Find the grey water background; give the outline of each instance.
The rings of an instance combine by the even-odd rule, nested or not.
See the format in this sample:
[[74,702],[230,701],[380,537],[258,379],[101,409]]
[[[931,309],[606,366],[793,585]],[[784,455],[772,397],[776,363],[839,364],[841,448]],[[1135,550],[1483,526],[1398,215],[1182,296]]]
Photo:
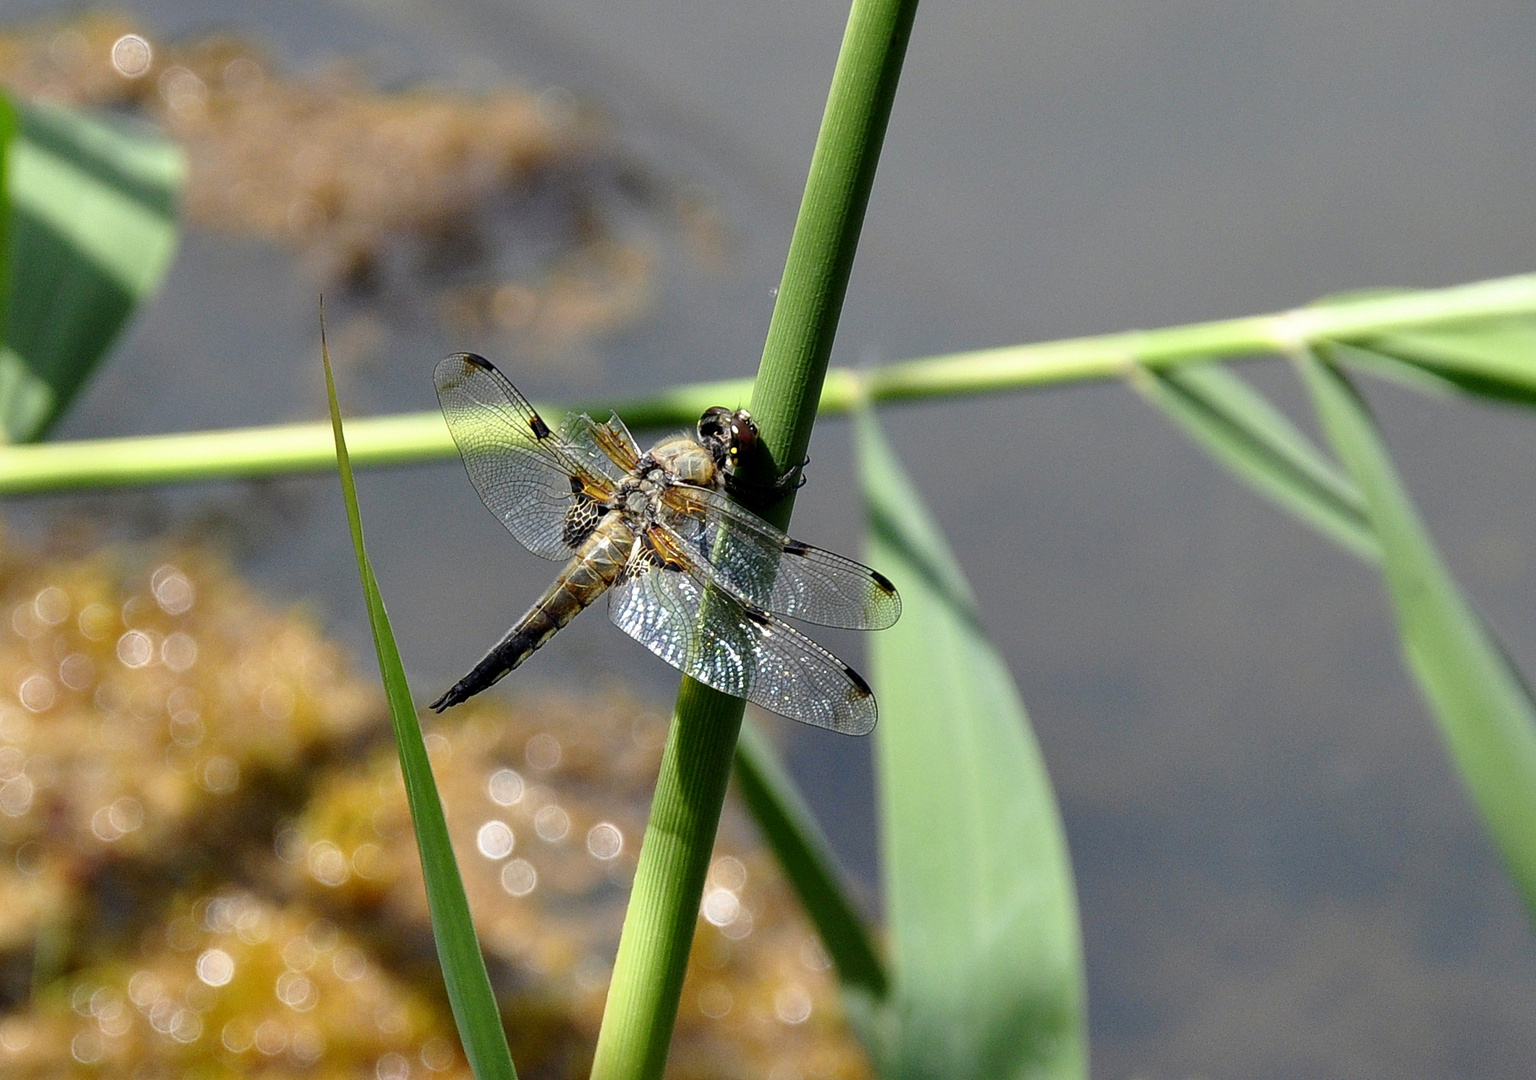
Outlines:
[[[945,527],[1028,706],[1060,797],[1077,871],[1088,966],[1093,1067],[1099,1078],[1528,1076],[1536,1053],[1536,954],[1528,924],[1452,772],[1434,726],[1402,669],[1376,576],[1238,486],[1122,386],[1108,384],[891,408],[882,417],[894,445]],[[1536,234],[1531,163],[1536,157],[1536,9],[1520,3],[1169,3],[966,0],[920,8],[833,363],[864,364],[962,349],[1275,310],[1336,291],[1383,285],[1436,286],[1530,270]],[[596,346],[584,367],[510,372],[536,398],[623,396],[682,381],[749,374],[755,366],[847,9],[841,3],[709,4],[686,0],[367,0],[249,5],[146,0],[130,6],[156,35],[231,25],[252,32],[297,69],[352,56],[383,82],[562,86],[605,112],[636,160],[713,198],[738,240],[723,271],[670,264],[650,319]],[[282,251],[191,232],[166,287],[57,435],[86,437],[274,422],[318,415],[314,285]],[[1527,672],[1536,672],[1536,415],[1371,387],[1390,444],[1454,570]],[[407,661],[425,693],[456,678],[546,581],[551,568],[521,551],[480,507],[456,463],[365,477],[370,542]],[[311,599],[363,658],[368,650],[333,481],[316,479],[93,497],[14,500],[7,517],[24,532],[81,510],[142,527],[212,510],[232,521],[244,567],[277,596]],[[873,899],[879,888],[868,744],[774,723],[837,848]],[[578,620],[517,677],[534,686],[621,680],[663,702],[675,678],[595,614]],[[424,324],[399,330],[348,387],[356,413],[432,409],[431,364],[458,343]],[[820,424],[794,533],[836,551],[859,547],[846,425]],[[1306,405],[1281,365],[1245,369],[1299,417]],[[0,17],[19,21],[55,7],[7,0]]]

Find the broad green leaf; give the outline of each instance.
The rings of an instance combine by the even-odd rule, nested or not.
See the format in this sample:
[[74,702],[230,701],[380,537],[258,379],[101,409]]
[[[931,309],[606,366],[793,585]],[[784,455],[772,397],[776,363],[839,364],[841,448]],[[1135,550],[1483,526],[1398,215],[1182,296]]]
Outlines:
[[31,441],[41,436],[69,404],[134,310],[158,285],[170,263],[176,240],[175,204],[184,173],[183,157],[174,144],[122,123],[90,118],[61,106],[39,103],[20,107],[19,135],[11,144],[6,181],[10,200],[10,292],[0,357],[0,431],[7,442]]
[[322,351],[337,459],[349,524],[394,731],[425,882],[434,937],[450,1003],[466,1056],[477,1080],[515,1080],[516,1073],[471,916],[413,700],[379,588],[366,553],[354,480],[346,447],[333,376],[322,333]]
[[1379,357],[1385,357],[1424,372],[1464,392],[1530,406],[1536,404],[1536,320],[1528,316],[1458,322],[1351,339],[1347,343]]
[[816,928],[836,968],[844,992],[862,995],[871,1002],[885,997],[888,978],[865,925],[847,891],[844,876],[812,813],[762,734],[750,722],[743,724],[735,751],[734,769],[738,790]]
[[1131,383],[1234,474],[1283,509],[1290,512],[1360,558],[1373,562],[1380,553],[1357,490],[1300,430],[1243,380],[1215,363],[1154,370],[1139,369]]
[[1298,360],[1322,424],[1338,456],[1361,491],[1381,546],[1383,578],[1396,616],[1406,660],[1436,716],[1452,756],[1532,916],[1536,919],[1536,704],[1504,650],[1455,583],[1400,480],[1364,401],[1338,367],[1305,353]]
[[893,986],[873,1050],[885,1078],[1077,1078],[1086,1077],[1085,989],[1080,937],[1069,852],[1046,769],[1010,674],[979,623],[974,598],[953,556],[870,415],[857,420],[857,444],[872,533],[868,561],[894,580],[903,598],[903,616],[894,627],[871,636],[872,671],[881,714],[875,737]]
[[7,96],[0,92],[0,343],[4,340],[4,323],[9,294],[8,289],[11,269],[10,250],[11,217],[9,190],[10,159],[18,129],[19,121],[16,109]]

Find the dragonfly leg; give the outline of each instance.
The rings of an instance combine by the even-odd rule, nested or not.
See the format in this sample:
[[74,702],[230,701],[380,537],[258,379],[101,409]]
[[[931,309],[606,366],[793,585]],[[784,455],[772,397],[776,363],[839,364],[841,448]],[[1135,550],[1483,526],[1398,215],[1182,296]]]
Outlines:
[[804,469],[811,459],[807,456],[802,462],[792,467],[771,481],[763,482],[747,479],[739,473],[728,476],[725,484],[727,492],[751,509],[772,506],[805,485]]

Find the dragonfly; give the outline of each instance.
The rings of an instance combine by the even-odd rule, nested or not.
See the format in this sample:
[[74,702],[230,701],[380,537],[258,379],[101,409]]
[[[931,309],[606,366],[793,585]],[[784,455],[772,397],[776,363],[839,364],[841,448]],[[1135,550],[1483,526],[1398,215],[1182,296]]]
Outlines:
[[429,707],[439,713],[483,691],[507,675],[606,591],[610,620],[664,661],[700,682],[795,720],[846,734],[865,735],[875,726],[878,710],[870,686],[856,671],[784,620],[871,631],[893,625],[901,611],[900,597],[887,577],[851,559],[802,543],[732,500],[740,465],[755,448],[759,432],[748,411],[714,407],[704,412],[693,431],[669,436],[643,452],[617,415],[602,423],[575,412],[553,429],[503,374],[482,356],[460,352],[439,362],[434,377],[441,408],[470,479],[485,506],[531,553],[566,564],[553,582],[480,662]]

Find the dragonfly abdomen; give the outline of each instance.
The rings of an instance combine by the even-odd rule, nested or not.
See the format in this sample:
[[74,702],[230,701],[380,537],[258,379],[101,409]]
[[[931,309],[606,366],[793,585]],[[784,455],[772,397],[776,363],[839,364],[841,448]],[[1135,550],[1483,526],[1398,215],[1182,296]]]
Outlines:
[[582,544],[556,580],[472,670],[429,707],[439,713],[490,687],[517,667],[584,609],[598,599],[616,580],[626,564],[633,545],[633,533],[617,514],[608,514]]

